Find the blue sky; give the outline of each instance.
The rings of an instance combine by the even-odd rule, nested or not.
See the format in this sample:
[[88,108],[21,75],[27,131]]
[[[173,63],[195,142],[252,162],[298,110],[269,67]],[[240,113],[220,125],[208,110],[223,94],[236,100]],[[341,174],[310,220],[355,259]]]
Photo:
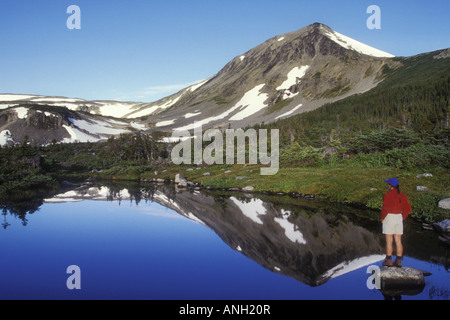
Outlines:
[[[417,1],[353,0],[332,1],[312,0],[307,1],[297,0],[168,0],[164,1],[140,0],[0,0],[0,93],[13,93],[63,96],[93,100],[97,99],[133,101],[153,101],[175,92],[191,84],[213,76],[230,60],[274,36],[300,29],[314,22],[324,23],[338,32],[379,49],[400,56],[408,56],[450,47],[450,0]],[[369,16],[366,12],[369,5],[378,5],[381,10],[381,30],[369,30],[365,24]],[[65,24],[70,15],[65,12],[70,5],[78,5],[81,10],[81,30],[69,30]]]

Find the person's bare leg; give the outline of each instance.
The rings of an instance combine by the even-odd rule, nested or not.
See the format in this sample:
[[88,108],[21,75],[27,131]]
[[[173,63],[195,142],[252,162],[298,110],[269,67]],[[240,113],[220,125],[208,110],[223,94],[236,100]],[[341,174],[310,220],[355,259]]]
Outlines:
[[393,265],[396,267],[402,267],[403,251],[403,247],[401,239],[402,236],[397,234],[394,236],[396,247],[396,259]]
[[386,258],[383,263],[382,265],[385,266],[389,267],[393,266],[392,260],[393,246],[393,235],[390,235],[386,234]]
[[393,235],[386,234],[386,255],[388,256],[392,256],[393,252]]
[[396,235],[398,234],[394,235],[395,242],[396,246],[396,255],[401,257],[403,256],[403,252],[402,237],[401,235]]

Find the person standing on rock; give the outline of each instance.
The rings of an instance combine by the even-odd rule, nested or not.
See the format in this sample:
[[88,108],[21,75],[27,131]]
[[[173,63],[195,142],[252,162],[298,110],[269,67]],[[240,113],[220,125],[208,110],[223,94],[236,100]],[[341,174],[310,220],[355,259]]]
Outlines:
[[[403,249],[402,241],[403,229],[403,222],[409,215],[411,211],[411,207],[406,196],[400,192],[399,182],[396,178],[392,178],[385,181],[388,185],[389,192],[384,195],[383,201],[383,205],[381,213],[381,220],[383,224],[383,234],[385,234],[386,240],[386,257],[382,265],[390,267],[394,266],[397,267],[402,267]],[[395,239],[396,251],[396,261],[392,263],[393,245]]]

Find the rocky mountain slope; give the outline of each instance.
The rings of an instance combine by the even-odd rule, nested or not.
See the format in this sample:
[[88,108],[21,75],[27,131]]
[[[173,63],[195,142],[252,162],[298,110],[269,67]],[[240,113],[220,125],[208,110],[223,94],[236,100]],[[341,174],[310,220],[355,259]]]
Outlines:
[[47,145],[51,143],[95,142],[106,139],[110,136],[137,131],[146,130],[145,124],[140,123],[130,120],[124,120],[91,114],[84,112],[70,110],[65,107],[24,103],[15,104],[0,111],[0,146],[20,144],[26,142],[32,145]]
[[81,99],[6,94],[0,95],[0,144],[11,143],[21,143],[26,136],[37,144],[45,144],[50,142],[97,141],[116,134],[138,130],[154,130],[170,132],[175,129],[193,129],[195,122],[202,123],[203,127],[234,128],[257,124],[262,122],[266,123],[318,108],[326,103],[342,99],[348,96],[365,92],[373,88],[384,79],[383,69],[387,65],[392,68],[398,64],[391,55],[358,42],[334,31],[323,24],[316,23],[297,31],[277,36],[233,59],[213,77],[153,103],[141,103],[110,101],[88,101]]
[[383,67],[387,64],[396,64],[392,60],[393,56],[365,45],[338,33],[323,24],[316,23],[300,30],[275,37],[235,58],[213,77],[202,84],[193,92],[188,88],[157,103],[159,105],[166,103],[167,107],[164,111],[152,116],[148,121],[158,129],[172,129],[176,128],[191,129],[196,121],[202,121],[204,127],[242,127],[258,123],[272,121],[317,108],[326,103],[338,100],[348,96],[370,90],[383,80]]

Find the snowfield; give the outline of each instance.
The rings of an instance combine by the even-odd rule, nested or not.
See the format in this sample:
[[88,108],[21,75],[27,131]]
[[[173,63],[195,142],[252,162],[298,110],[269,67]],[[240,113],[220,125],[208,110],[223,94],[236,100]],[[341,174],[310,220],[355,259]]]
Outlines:
[[264,224],[260,218],[261,215],[265,215],[267,213],[262,200],[258,199],[252,199],[248,202],[245,202],[241,201],[234,197],[231,197],[230,200],[232,200],[234,204],[238,207],[245,216],[249,218],[256,223],[260,224]]
[[[118,118],[132,118],[126,116],[129,114],[138,111],[138,108],[144,103],[140,102],[103,101],[89,101],[77,98],[55,97],[50,97],[31,95],[0,94],[0,109],[8,108],[15,105],[5,103],[8,102],[13,102],[17,103],[22,101],[30,103],[45,105],[65,107],[70,110],[78,111],[83,107],[93,108],[92,109],[91,113]],[[148,111],[145,115],[152,113],[152,110]]]
[[231,108],[234,112],[235,109],[241,108],[241,111],[240,111],[229,119],[229,120],[233,121],[242,120],[258,112],[268,105],[264,103],[269,97],[269,95],[261,92],[265,84],[261,84],[246,93],[242,98],[235,106]]
[[26,100],[34,97],[36,96],[30,95],[10,94],[0,94],[0,101],[15,101]]
[[128,114],[136,110],[136,104],[134,103],[111,102],[103,102],[97,101],[96,103],[100,104],[100,110],[96,113],[104,116],[108,116],[118,118],[123,118]]
[[329,38],[338,44],[347,49],[353,50],[363,54],[375,57],[384,57],[391,58],[395,57],[394,55],[387,53],[369,46],[351,38],[334,31],[330,32],[323,29],[324,34]]
[[358,269],[365,266],[377,263],[386,257],[382,255],[370,255],[372,256],[361,257],[351,261],[344,262],[327,271],[322,277],[326,279],[331,278],[335,278],[342,275]]
[[26,119],[27,117],[28,112],[28,108],[22,107],[16,107],[18,108],[14,108],[14,109],[16,112],[18,116],[18,118],[22,119]]
[[132,113],[127,116],[127,118],[137,118],[154,114],[157,111],[162,111],[172,106],[177,103],[180,98],[181,98],[182,94],[177,97],[170,100],[163,104],[144,108],[139,111],[135,112]]
[[309,68],[309,66],[301,66],[299,67],[294,67],[287,75],[287,80],[284,81],[280,86],[275,89],[278,90],[287,90],[292,86],[297,84],[298,79],[302,79],[305,75],[307,71]]
[[90,121],[82,120],[77,120],[70,118],[68,118],[70,122],[71,122],[77,127],[84,130],[88,131],[88,132],[96,135],[100,135],[104,134],[109,135],[118,135],[122,133],[126,133],[130,131],[123,129],[121,129],[113,128],[110,123],[109,123],[102,121],[94,120]]
[[184,117],[187,119],[188,118],[194,117],[201,114],[201,112],[197,112],[193,113],[186,113]]
[[168,126],[174,124],[175,120],[168,120],[166,121],[162,121],[155,124],[155,127],[161,127]]
[[11,136],[11,134],[9,130],[5,130],[0,132],[0,146],[4,146],[5,145],[9,142],[12,141]]
[[208,81],[209,81],[209,79],[205,79],[207,80],[201,81],[201,82],[194,85],[188,88],[190,92],[193,92],[199,88],[203,85]]
[[61,142],[63,143],[67,143],[82,142],[80,143],[87,142],[96,142],[102,139],[98,138],[97,138],[87,134],[83,132],[76,128],[73,128],[69,126],[65,125],[63,125],[63,126],[69,134],[71,138],[66,138]]
[[283,208],[281,211],[282,217],[280,218],[274,218],[275,222],[276,222],[285,230],[285,234],[288,239],[295,243],[304,244],[306,244],[306,240],[305,240],[303,235],[295,224],[291,223],[288,219],[291,214],[291,212],[289,211],[285,211]]
[[260,92],[266,84],[261,84],[250,90],[232,107],[227,110],[221,114],[207,118],[201,120],[185,126],[174,129],[176,131],[180,131],[191,130],[214,121],[223,120],[231,114],[239,109],[240,111],[228,120],[233,121],[241,120],[248,117],[268,106],[264,103],[267,99],[268,95]]
[[281,115],[276,117],[275,119],[277,119],[290,115],[303,106],[304,105],[300,104],[289,111]]

